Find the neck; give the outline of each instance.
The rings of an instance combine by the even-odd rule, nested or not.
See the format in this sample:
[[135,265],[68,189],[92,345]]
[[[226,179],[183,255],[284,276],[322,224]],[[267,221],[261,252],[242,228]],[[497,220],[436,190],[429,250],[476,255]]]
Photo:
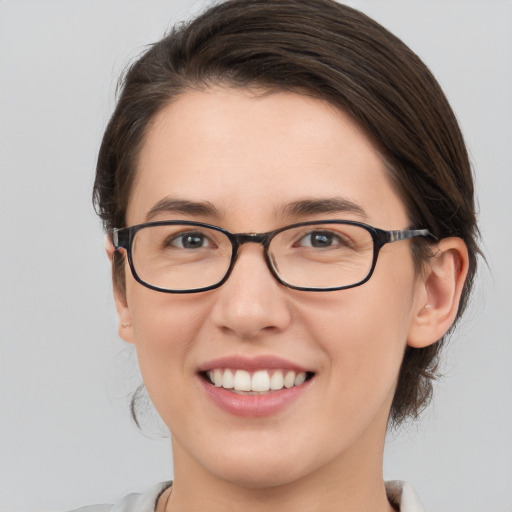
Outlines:
[[209,512],[224,512],[238,510],[246,512],[266,512],[274,509],[283,512],[295,512],[299,510],[307,510],[311,512],[390,512],[394,510],[387,499],[382,474],[384,435],[378,438],[365,436],[347,452],[304,476],[277,486],[259,486],[257,482],[249,483],[234,483],[221,478],[204,468],[188,455],[179,442],[173,439],[173,452],[175,468],[175,478],[172,493],[168,498],[166,512],[176,512],[186,510],[209,510]]

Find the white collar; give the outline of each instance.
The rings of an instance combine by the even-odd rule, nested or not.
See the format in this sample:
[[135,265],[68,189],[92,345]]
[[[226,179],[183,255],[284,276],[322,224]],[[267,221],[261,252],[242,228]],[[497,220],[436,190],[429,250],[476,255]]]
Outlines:
[[425,512],[424,508],[418,496],[410,484],[403,481],[395,480],[386,482],[386,490],[388,498],[395,504],[399,506],[400,512]]

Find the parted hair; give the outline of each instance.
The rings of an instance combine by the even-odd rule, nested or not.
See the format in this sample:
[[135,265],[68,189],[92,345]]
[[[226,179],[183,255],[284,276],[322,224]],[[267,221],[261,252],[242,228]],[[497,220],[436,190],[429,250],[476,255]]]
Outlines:
[[[173,99],[190,89],[203,90],[213,85],[259,89],[267,91],[291,91],[325,100],[349,115],[374,143],[381,155],[393,184],[407,208],[411,228],[426,228],[438,238],[457,236],[466,243],[469,254],[469,273],[463,289],[457,320],[465,309],[472,285],[479,253],[472,172],[463,138],[455,116],[441,88],[425,64],[399,39],[379,24],[359,11],[331,0],[228,0],[214,5],[191,21],[177,25],[162,39],[148,48],[129,68],[121,79],[117,105],[105,131],[98,158],[93,200],[107,232],[116,227],[123,227],[131,189],[137,169],[138,156],[151,120]],[[390,415],[390,423],[396,427],[408,418],[416,418],[429,402],[432,394],[432,381],[437,375],[439,358],[444,339],[424,348],[406,347]],[[411,245],[418,272],[430,254],[426,241],[416,237]],[[124,293],[124,259],[116,254],[113,263],[113,278],[117,293]]]

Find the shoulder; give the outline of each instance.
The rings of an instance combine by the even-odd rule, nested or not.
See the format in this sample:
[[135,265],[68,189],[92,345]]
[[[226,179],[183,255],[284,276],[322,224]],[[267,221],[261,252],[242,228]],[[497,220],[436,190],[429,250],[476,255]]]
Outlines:
[[386,490],[389,501],[398,508],[399,512],[425,512],[424,508],[418,496],[411,485],[406,482],[395,480],[386,482]]
[[161,493],[170,486],[173,482],[164,482],[153,486],[142,493],[133,493],[126,496],[115,504],[92,505],[79,508],[69,512],[154,512],[157,500]]

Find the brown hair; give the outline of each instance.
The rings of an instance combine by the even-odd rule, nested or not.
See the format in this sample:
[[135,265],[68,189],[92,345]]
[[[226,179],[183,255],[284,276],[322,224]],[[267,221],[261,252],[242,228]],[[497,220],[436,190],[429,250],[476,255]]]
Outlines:
[[[454,236],[462,238],[467,245],[470,265],[458,313],[457,320],[466,306],[476,267],[478,248],[472,175],[467,153],[457,121],[440,87],[426,66],[404,43],[377,23],[360,12],[331,0],[229,0],[214,6],[190,22],[176,27],[163,39],[149,48],[129,69],[124,77],[118,103],[105,132],[99,155],[93,196],[95,205],[107,231],[125,225],[125,215],[137,164],[137,157],[149,124],[156,114],[176,96],[191,88],[202,89],[214,84],[236,87],[262,87],[269,91],[294,91],[326,100],[351,116],[379,148],[394,183],[408,211],[412,228],[426,228],[439,238]],[[391,411],[391,420],[396,426],[408,417],[416,417],[430,400],[442,341],[421,349],[407,347]],[[114,262],[114,281],[119,292],[124,293],[123,259],[117,256]],[[415,262],[419,265],[429,254],[420,238],[412,243]]]

